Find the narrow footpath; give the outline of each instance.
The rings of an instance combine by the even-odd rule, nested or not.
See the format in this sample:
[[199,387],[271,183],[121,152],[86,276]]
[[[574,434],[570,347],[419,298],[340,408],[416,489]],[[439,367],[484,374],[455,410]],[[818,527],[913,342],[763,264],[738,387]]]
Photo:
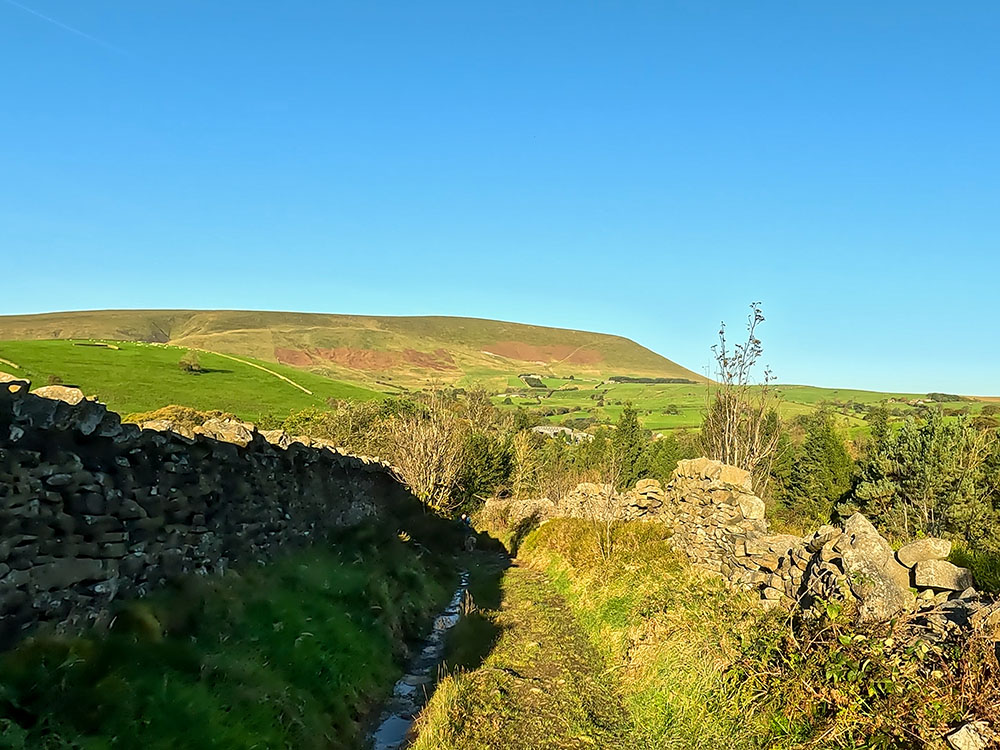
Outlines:
[[415,750],[492,750],[594,748],[609,750],[631,747],[629,718],[601,659],[578,626],[572,612],[542,573],[514,566],[506,571],[502,584],[502,602],[497,610],[479,612],[496,625],[496,643],[479,667],[466,672],[456,670],[440,682],[437,690],[418,720]]

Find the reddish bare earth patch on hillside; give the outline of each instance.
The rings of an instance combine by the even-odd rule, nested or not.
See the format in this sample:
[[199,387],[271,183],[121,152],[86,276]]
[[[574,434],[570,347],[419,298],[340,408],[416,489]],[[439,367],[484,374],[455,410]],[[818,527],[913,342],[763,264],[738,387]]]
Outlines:
[[320,348],[315,350],[315,355],[323,360],[352,369],[373,371],[391,369],[400,363],[401,357],[399,353],[395,352],[366,349],[354,349],[347,347],[337,347],[328,349]]
[[313,361],[308,352],[299,350],[280,348],[274,348],[274,354],[275,358],[279,363],[294,366],[304,367],[311,365]]
[[576,364],[595,364],[601,362],[603,358],[600,352],[583,348],[577,348],[566,345],[542,346],[531,345],[523,342],[509,341],[498,342],[488,347],[489,352],[512,359],[535,362],[564,362]]
[[379,371],[392,369],[405,364],[436,371],[457,370],[452,354],[440,348],[432,353],[409,349],[402,351],[389,351],[343,347],[301,350],[274,348],[275,358],[281,363],[296,366],[308,366],[321,362],[331,363],[351,369],[369,371]]
[[454,359],[450,353],[443,349],[437,349],[433,353],[423,352],[411,349],[406,349],[403,354],[407,362],[420,367],[441,371],[457,369],[454,363]]

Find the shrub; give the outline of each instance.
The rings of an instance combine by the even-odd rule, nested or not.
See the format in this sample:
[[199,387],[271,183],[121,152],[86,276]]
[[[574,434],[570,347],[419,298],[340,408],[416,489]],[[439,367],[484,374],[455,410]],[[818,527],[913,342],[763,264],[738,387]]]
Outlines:
[[203,372],[198,352],[189,349],[180,359],[178,365],[182,371],[192,374],[199,374]]

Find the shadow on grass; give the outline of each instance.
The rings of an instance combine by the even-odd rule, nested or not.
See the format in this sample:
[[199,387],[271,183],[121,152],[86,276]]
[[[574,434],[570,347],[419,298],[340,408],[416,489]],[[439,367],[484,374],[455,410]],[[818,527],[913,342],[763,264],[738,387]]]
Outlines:
[[467,597],[463,605],[463,617],[451,632],[445,662],[450,669],[469,671],[478,668],[492,651],[499,639],[501,630],[496,621],[503,597],[501,584],[505,572],[510,566],[510,559],[505,553],[493,550],[483,550],[465,554],[463,562],[470,575]]
[[512,532],[510,543],[510,553],[512,557],[516,557],[521,544],[528,535],[540,525],[540,515],[537,511],[522,519],[516,524]]

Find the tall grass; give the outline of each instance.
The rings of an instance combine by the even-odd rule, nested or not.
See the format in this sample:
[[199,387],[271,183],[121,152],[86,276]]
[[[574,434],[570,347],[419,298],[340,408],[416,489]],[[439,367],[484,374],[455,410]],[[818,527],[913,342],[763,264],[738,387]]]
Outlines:
[[365,540],[305,551],[270,565],[212,579],[190,578],[183,585],[121,610],[108,634],[72,638],[34,637],[0,659],[0,747],[192,749],[225,748],[358,748],[367,714],[389,691],[397,676],[407,637],[415,634],[446,597],[450,577],[397,538],[378,535]]
[[769,709],[744,692],[731,667],[741,656],[743,644],[782,627],[779,617],[766,615],[749,597],[730,592],[720,580],[686,565],[669,549],[667,531],[659,524],[625,524],[617,528],[614,558],[604,562],[594,549],[593,535],[585,523],[559,519],[545,524],[522,544],[520,560],[544,570],[569,603],[577,618],[615,674],[633,719],[636,747],[694,750],[762,748],[772,736]]
[[[861,630],[834,604],[814,618],[793,618],[782,612],[766,612],[749,596],[729,589],[722,580],[685,564],[669,548],[666,530],[659,524],[629,523],[618,526],[612,559],[602,559],[587,523],[559,518],[543,525],[522,543],[519,561],[544,572],[566,599],[577,620],[616,677],[634,722],[634,747],[696,750],[833,749],[904,750],[944,746],[943,736],[966,715],[997,721],[1000,710],[995,698],[1000,687],[1000,670],[993,638],[984,632],[938,645],[926,640],[925,631],[901,619]],[[980,560],[980,580],[996,572],[995,561]]]

